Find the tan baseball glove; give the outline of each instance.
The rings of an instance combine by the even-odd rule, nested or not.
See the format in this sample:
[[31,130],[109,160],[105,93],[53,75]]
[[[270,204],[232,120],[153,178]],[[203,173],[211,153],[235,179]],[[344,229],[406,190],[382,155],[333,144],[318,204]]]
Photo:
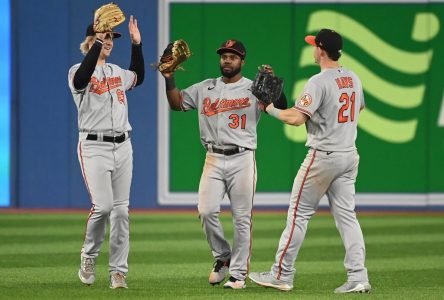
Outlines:
[[113,28],[125,21],[125,16],[122,10],[115,3],[111,2],[102,6],[95,11],[94,18],[94,32],[112,32]]
[[168,44],[167,48],[164,51],[161,57],[157,67],[161,73],[170,73],[174,72],[178,69],[184,69],[180,65],[191,56],[191,52],[187,43],[184,40],[180,39]]

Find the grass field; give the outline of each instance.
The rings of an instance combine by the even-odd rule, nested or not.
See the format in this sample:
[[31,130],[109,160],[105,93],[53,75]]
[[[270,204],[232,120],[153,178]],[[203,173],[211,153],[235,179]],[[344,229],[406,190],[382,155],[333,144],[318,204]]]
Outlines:
[[[230,299],[338,299],[342,298],[395,299],[444,299],[444,215],[406,214],[402,215],[364,214],[359,215],[366,242],[367,252],[367,265],[373,290],[371,294],[333,295],[334,288],[342,284],[346,279],[342,263],[344,253],[342,244],[331,217],[327,214],[316,215],[310,222],[307,236],[296,264],[297,272],[294,290],[290,292],[283,292],[258,286],[248,281],[246,290],[227,290],[220,286],[211,287],[206,281],[213,262],[196,213],[132,214],[131,219],[131,238],[129,285],[129,290],[112,290],[108,288],[107,266],[108,252],[108,242],[103,245],[101,254],[97,262],[97,282],[91,287],[82,285],[77,276],[79,255],[87,212],[83,213],[59,214],[0,214],[0,299]],[[285,221],[285,213],[256,213],[254,217],[253,250],[251,262],[251,271],[264,271],[270,268]],[[232,237],[231,218],[230,214],[223,214],[222,218],[227,236]]]

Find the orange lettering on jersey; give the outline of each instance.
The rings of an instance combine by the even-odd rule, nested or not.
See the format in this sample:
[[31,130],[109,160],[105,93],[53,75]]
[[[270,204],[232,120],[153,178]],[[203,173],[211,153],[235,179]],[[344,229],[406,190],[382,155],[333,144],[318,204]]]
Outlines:
[[118,100],[121,104],[125,104],[125,95],[123,91],[119,89],[117,89],[116,92],[118,99]]
[[248,97],[244,98],[234,99],[224,99],[226,98],[221,99],[217,98],[214,102],[211,102],[211,98],[207,97],[203,99],[203,107],[201,113],[207,116],[211,116],[223,112],[245,108],[251,105]]
[[90,81],[91,85],[89,92],[94,93],[100,95],[111,90],[119,87],[122,86],[122,82],[121,77],[112,77],[104,78],[100,81],[95,77],[93,76]]
[[337,84],[339,89],[348,88],[353,88],[353,82],[352,77],[339,77],[341,78],[336,78],[335,80]]

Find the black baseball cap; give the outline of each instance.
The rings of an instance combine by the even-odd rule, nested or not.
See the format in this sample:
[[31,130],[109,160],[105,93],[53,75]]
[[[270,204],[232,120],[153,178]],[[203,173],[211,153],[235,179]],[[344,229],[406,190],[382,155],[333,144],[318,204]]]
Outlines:
[[216,52],[220,55],[225,52],[229,52],[234,53],[238,55],[243,59],[245,58],[246,54],[246,50],[242,42],[241,42],[237,40],[231,39],[226,41],[221,44],[220,48],[218,48]]
[[[94,36],[95,34],[95,33],[94,29],[93,24],[91,24],[87,27],[86,32],[86,37],[90,36]],[[112,31],[113,37],[113,39],[121,37],[121,34],[117,32]]]
[[342,38],[340,34],[335,31],[331,29],[321,29],[316,36],[309,35],[305,37],[305,41],[310,45],[317,46],[329,53],[336,53],[342,50],[343,44]]

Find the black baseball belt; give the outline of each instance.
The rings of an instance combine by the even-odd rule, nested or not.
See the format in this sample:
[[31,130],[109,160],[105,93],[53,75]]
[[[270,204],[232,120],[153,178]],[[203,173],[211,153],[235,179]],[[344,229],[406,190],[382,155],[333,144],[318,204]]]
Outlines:
[[243,147],[223,148],[219,148],[210,144],[206,144],[205,147],[207,150],[209,152],[221,154],[228,156],[229,156],[243,152],[252,149]]
[[[120,135],[116,136],[108,136],[104,135],[103,137],[103,141],[107,142],[116,143],[120,143],[124,142],[127,138],[130,138],[130,132],[126,133],[124,133]],[[86,138],[86,140],[90,140],[95,141],[99,140],[99,138],[97,134],[88,134]]]

